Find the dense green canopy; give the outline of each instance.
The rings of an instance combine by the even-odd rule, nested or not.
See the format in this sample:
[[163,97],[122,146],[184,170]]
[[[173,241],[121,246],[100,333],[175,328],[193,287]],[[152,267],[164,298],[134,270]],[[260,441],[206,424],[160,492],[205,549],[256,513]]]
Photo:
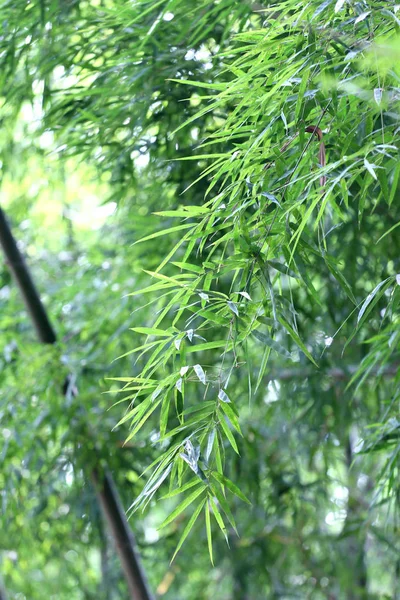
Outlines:
[[[396,229],[400,221],[400,6],[393,0],[262,1],[208,0],[14,0],[2,3],[0,117],[1,205],[8,215],[59,337],[55,347],[39,346],[6,264],[0,270],[1,379],[0,396],[2,535],[0,547],[0,572],[9,598],[127,598],[127,592],[111,535],[103,521],[89,477],[95,459],[108,463],[128,512],[152,590],[165,599],[296,598],[331,599],[396,598],[400,575],[398,525],[400,428],[398,371],[399,351],[400,245]],[[63,393],[66,376],[72,376],[80,395]]]

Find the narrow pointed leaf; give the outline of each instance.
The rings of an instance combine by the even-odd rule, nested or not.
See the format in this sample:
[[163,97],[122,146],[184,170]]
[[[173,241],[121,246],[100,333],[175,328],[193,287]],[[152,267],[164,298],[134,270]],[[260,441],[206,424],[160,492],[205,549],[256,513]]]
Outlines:
[[161,524],[158,529],[162,529],[173,521],[174,521],[176,517],[180,515],[191,503],[203,493],[206,487],[202,486],[197,489],[184,499],[166,519]]
[[220,483],[225,486],[235,495],[247,504],[251,505],[251,503],[245,495],[241,491],[233,482],[223,475],[216,471],[212,471],[212,477]]
[[198,517],[207,501],[206,497],[205,499],[200,502],[196,508],[193,514],[189,520],[184,530],[176,548],[173,555],[171,559],[171,563],[172,563],[183,544],[187,537],[191,531]]
[[207,502],[205,505],[205,519],[206,527],[207,541],[209,554],[211,563],[214,565],[213,558],[212,535],[211,524],[209,503]]

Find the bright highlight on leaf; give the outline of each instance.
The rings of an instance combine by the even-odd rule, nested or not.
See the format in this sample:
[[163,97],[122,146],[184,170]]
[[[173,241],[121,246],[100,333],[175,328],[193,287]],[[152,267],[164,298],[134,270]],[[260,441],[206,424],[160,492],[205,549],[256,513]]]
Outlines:
[[345,5],[347,0],[337,0],[336,4],[335,5],[335,13],[339,12],[344,6]]

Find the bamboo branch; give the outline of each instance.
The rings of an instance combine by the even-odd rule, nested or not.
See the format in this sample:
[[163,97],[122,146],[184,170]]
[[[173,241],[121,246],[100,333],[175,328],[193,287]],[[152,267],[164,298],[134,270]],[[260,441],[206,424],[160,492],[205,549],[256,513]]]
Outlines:
[[[152,596],[139,558],[134,537],[128,523],[117,492],[112,476],[109,472],[100,475],[100,468],[94,468],[91,474],[98,500],[112,533],[121,562],[132,600],[152,600]],[[40,341],[47,344],[54,344],[56,340],[56,335],[32,278],[27,265],[18,247],[3,210],[0,207],[0,244],[3,249],[7,263],[18,286]]]

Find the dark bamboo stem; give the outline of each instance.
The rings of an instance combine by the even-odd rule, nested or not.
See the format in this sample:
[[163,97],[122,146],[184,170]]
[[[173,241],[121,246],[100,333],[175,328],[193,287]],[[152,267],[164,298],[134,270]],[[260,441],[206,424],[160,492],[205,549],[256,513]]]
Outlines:
[[132,598],[140,600],[152,600],[152,595],[145,576],[136,547],[132,532],[125,517],[125,513],[121,505],[111,474],[107,472],[104,474],[99,473],[98,469],[93,469],[91,476],[93,482],[96,489],[98,499],[109,524],[118,553],[125,573],[128,586]]
[[[113,536],[128,586],[132,600],[153,600],[138,554],[134,537],[128,523],[123,509],[111,474],[100,475],[98,469],[94,468],[90,476],[95,486],[97,497]],[[0,207],[0,244],[4,252],[7,263],[17,284],[40,341],[47,344],[54,344],[56,340],[56,335],[32,278],[27,265],[18,247],[3,210]]]
[[53,344],[56,340],[56,336],[48,318],[46,311],[42,303],[24,259],[18,247],[3,210],[0,207],[0,242],[8,265],[20,290],[23,299],[37,333],[39,339],[42,343]]

